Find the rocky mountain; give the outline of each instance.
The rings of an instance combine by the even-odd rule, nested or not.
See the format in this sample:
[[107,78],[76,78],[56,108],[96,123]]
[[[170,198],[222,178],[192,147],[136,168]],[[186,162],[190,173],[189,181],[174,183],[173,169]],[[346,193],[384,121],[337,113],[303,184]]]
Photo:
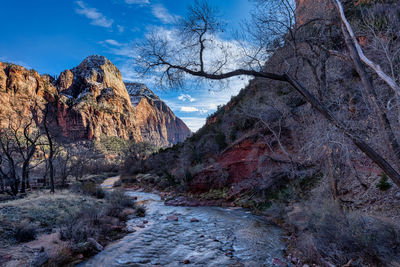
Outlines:
[[174,144],[186,139],[190,135],[190,131],[183,121],[174,115],[171,109],[157,96],[148,88],[144,84],[136,83],[125,83],[130,99],[135,111],[135,116],[136,126],[139,128],[141,136],[146,140],[148,140],[153,143],[157,141],[161,135],[163,140],[168,140],[168,142]]
[[0,99],[1,103],[0,112],[3,116],[12,111],[10,107],[14,105],[28,115],[30,106],[25,103],[33,103],[35,99],[44,104],[52,103],[57,107],[52,110],[56,116],[56,126],[60,127],[63,135],[73,140],[84,139],[98,139],[104,136],[115,136],[126,139],[130,139],[140,142],[149,142],[158,146],[168,146],[184,140],[191,134],[187,126],[178,118],[174,114],[163,101],[143,85],[143,90],[135,90],[135,84],[128,83],[126,87],[120,72],[106,57],[96,55],[87,57],[81,64],[72,69],[63,71],[56,80],[47,75],[40,76],[35,70],[28,70],[20,66],[0,62]]

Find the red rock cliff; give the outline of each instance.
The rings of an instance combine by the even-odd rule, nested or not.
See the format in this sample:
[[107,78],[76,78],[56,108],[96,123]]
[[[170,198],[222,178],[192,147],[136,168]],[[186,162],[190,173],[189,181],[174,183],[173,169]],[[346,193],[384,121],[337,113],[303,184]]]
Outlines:
[[7,115],[11,110],[12,105],[21,107],[25,113],[29,114],[29,106],[25,103],[31,103],[33,99],[37,98],[44,103],[56,101],[57,123],[64,136],[74,140],[79,139],[97,139],[103,136],[116,136],[126,139],[132,139],[138,142],[148,142],[160,146],[167,146],[182,141],[191,134],[186,125],[156,96],[151,91],[153,99],[146,96],[147,91],[136,91],[134,97],[139,102],[131,103],[131,97],[126,88],[120,72],[109,60],[102,56],[89,56],[79,66],[61,73],[57,81],[53,81],[48,75],[41,76],[36,71],[28,70],[20,66],[10,64],[0,63],[0,115]]

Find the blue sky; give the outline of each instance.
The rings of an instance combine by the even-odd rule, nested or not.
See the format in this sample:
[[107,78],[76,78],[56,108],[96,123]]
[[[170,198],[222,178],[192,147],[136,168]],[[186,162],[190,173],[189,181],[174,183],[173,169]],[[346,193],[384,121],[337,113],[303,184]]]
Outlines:
[[[197,88],[188,88],[182,91],[168,91],[158,90],[150,80],[138,78],[133,69],[133,56],[132,42],[141,39],[151,28],[160,27],[168,29],[174,26],[170,23],[176,17],[185,15],[187,6],[194,2],[190,0],[175,1],[171,0],[87,0],[73,1],[61,0],[57,1],[51,0],[21,0],[17,1],[5,1],[0,9],[0,13],[3,23],[0,38],[0,60],[22,65],[28,68],[33,68],[43,74],[57,75],[64,70],[75,67],[87,56],[97,54],[106,56],[121,70],[124,80],[140,82],[145,81],[151,89],[163,99],[172,109],[195,132],[204,122],[207,116],[215,111],[217,106],[225,103],[243,87],[246,81],[234,80],[224,89],[216,89],[212,86],[205,85]],[[213,5],[219,8],[223,17],[232,29],[238,28],[240,21],[247,18],[253,4],[248,0],[209,0]],[[229,41],[229,32],[222,37]]]

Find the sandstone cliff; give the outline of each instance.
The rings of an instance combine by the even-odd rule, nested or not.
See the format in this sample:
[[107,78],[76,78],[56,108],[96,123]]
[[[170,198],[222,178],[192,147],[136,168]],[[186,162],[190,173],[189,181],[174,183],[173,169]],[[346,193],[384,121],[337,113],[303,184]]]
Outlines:
[[[46,75],[41,76],[35,71],[11,64],[0,63],[0,115],[5,116],[13,110],[12,105],[17,107],[28,115],[35,99],[44,104],[51,103],[55,104],[56,120],[64,136],[73,140],[84,139],[97,139],[103,136],[115,136],[126,139],[131,139],[137,142],[149,142],[158,146],[168,146],[184,140],[190,135],[190,130],[163,102],[148,89],[144,90],[132,90],[132,84],[128,84],[130,93],[127,91],[120,72],[109,60],[102,56],[90,56],[75,68],[62,72],[56,81]],[[135,97],[135,103],[131,102],[131,97]],[[151,97],[147,96],[147,92],[151,92]],[[3,119],[2,124],[7,124]]]
[[161,138],[161,142],[174,144],[184,140],[190,135],[190,131],[183,121],[177,117],[175,115],[169,107],[144,84],[134,83],[125,83],[128,92],[135,111],[135,117],[136,125],[139,129],[142,137],[152,143],[157,143]]

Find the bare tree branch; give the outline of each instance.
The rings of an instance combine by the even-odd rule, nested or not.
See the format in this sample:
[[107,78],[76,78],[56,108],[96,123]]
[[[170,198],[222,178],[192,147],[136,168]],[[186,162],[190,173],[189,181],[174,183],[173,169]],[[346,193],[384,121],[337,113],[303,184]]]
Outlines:
[[334,3],[338,11],[343,24],[344,24],[349,35],[354,45],[361,60],[372,69],[373,69],[378,76],[389,86],[393,89],[398,96],[400,96],[400,86],[388,75],[382,70],[381,66],[377,64],[372,61],[367,57],[365,55],[362,50],[362,49],[357,40],[350,24],[345,16],[343,7],[340,1],[341,0],[333,0]]

